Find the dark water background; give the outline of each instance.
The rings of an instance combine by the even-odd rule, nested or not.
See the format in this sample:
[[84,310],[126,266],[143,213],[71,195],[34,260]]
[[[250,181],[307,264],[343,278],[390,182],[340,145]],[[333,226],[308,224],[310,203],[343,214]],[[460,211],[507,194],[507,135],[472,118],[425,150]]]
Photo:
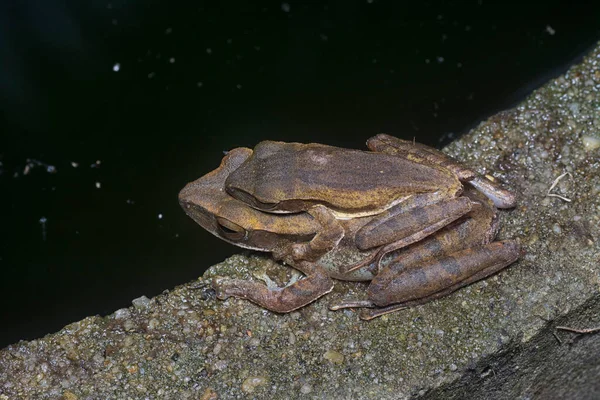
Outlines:
[[467,130],[484,118],[511,105],[576,60],[600,37],[600,2],[536,2],[442,1],[412,2],[375,0],[170,2],[166,1],[87,1],[69,2],[28,0],[0,4],[0,348],[18,340],[36,338],[89,315],[110,313],[142,295],[151,296],[200,276],[204,269],[239,250],[211,236],[187,218],[177,204],[177,193],[184,184],[215,168],[228,148],[251,146],[264,139],[325,143],[361,149],[369,136],[383,132],[437,146]]

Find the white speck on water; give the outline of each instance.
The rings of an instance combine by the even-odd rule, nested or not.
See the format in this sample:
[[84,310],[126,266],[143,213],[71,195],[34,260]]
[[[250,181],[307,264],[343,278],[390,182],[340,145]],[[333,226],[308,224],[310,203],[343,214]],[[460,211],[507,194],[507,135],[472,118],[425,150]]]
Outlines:
[[97,181],[96,183],[95,181],[95,186],[98,190],[99,189],[101,188],[101,183]]
[[158,214],[158,219],[161,220],[163,219],[163,214],[161,213]]
[[43,241],[46,241],[47,233],[46,225],[47,221],[47,218],[45,217],[41,217],[39,220],[39,222],[42,227],[42,237]]
[[165,30],[165,34],[168,35],[172,33],[172,28],[168,28]]
[[114,72],[118,72],[120,69],[120,63],[115,63],[113,66],[113,70]]
[[154,78],[156,74],[154,73],[156,72],[152,72],[147,75],[148,79],[150,79]]
[[546,28],[545,29],[548,34],[552,36],[557,32],[549,25],[546,25]]
[[438,63],[443,63],[445,59],[443,58],[445,57],[440,56],[439,55],[436,59]]
[[71,162],[71,166],[74,168],[76,168],[80,165],[76,162]]
[[369,4],[372,4],[374,0],[367,0],[368,5]]
[[241,84],[237,84],[236,87],[238,89],[242,89],[242,85]]
[[169,61],[171,64],[175,63],[175,58],[173,57],[172,56],[169,60]]
[[[56,172],[56,170],[52,171],[49,169],[50,165],[44,163],[44,162],[34,159],[27,159],[22,174],[24,175],[28,175],[30,171],[37,167],[45,167],[48,173],[49,172]],[[15,177],[17,176],[19,175],[15,175]]]
[[281,6],[282,11],[286,12],[286,13],[290,12],[290,10],[291,8],[289,3],[282,3]]
[[199,88],[201,88],[203,86],[203,82],[197,82],[196,86]]
[[428,64],[430,63],[430,59],[428,57],[426,60],[425,58],[425,63]]
[[212,49],[211,48],[207,48],[206,51],[207,54],[212,54]]

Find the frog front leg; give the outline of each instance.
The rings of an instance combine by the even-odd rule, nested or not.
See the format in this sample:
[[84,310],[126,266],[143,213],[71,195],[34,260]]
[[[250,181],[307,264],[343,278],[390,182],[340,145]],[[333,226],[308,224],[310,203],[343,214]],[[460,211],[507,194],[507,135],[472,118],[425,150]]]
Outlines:
[[282,313],[286,313],[302,307],[312,302],[325,294],[329,293],[333,288],[333,282],[324,269],[316,263],[306,262],[298,262],[294,266],[306,275],[306,278],[299,280],[292,284],[283,288],[270,289],[265,285],[257,282],[235,279],[217,278],[213,279],[212,285],[217,293],[217,297],[223,300],[231,296],[246,299],[274,312]]
[[465,183],[469,183],[483,193],[491,200],[497,208],[513,208],[516,204],[516,198],[514,194],[500,187],[497,183],[486,177],[482,176],[467,168],[461,163],[440,151],[431,147],[411,141],[404,140],[385,134],[380,134],[370,138],[367,142],[367,147],[372,151],[405,157],[416,161],[429,163],[434,165],[438,165],[449,170],[456,175],[461,182]]
[[309,242],[294,244],[292,247],[292,256],[293,260],[298,260],[315,261],[317,260],[337,246],[337,245],[344,236],[344,229],[339,222],[327,207],[320,205],[316,205],[307,211],[319,224],[320,228],[316,234]]

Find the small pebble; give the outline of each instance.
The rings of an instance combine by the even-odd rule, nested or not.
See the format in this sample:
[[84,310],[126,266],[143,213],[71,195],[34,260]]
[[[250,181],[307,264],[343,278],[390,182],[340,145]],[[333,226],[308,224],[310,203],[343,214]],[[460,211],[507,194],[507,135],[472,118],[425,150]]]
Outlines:
[[159,320],[155,318],[154,318],[149,321],[148,326],[149,329],[156,329],[160,324]]
[[306,383],[301,386],[300,391],[303,394],[308,394],[312,392],[312,386]]
[[150,299],[143,295],[143,296],[137,298],[133,300],[132,301],[133,306],[137,309],[147,309],[150,303]]
[[251,376],[244,380],[244,381],[241,388],[243,392],[248,393],[253,393],[256,388],[257,387],[266,384],[267,380],[265,377],[259,376]]
[[115,310],[114,317],[116,319],[125,319],[130,317],[131,316],[131,312],[127,308],[123,308],[116,311]]
[[331,362],[335,364],[339,364],[343,363],[344,359],[344,355],[336,351],[330,350],[329,350],[322,356],[326,359]]
[[600,138],[595,137],[593,136],[585,135],[581,137],[583,138],[582,139],[585,150],[594,150],[600,147]]
[[123,325],[123,326],[126,331],[132,331],[135,329],[136,325],[134,321],[130,319],[126,319]]

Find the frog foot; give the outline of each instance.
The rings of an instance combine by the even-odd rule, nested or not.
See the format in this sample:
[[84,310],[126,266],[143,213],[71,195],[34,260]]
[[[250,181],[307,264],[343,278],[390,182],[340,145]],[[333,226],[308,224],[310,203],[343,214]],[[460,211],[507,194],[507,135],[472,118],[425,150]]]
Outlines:
[[282,288],[269,288],[264,284],[254,281],[235,279],[227,279],[217,278],[213,279],[212,285],[219,299],[226,299],[232,296],[239,298],[246,299],[272,311],[282,313],[286,313],[302,307],[329,292],[333,289],[333,282],[327,274],[325,270],[315,264],[309,263],[298,263],[295,267],[305,274],[306,278],[298,280]]
[[216,297],[222,300],[224,300],[232,296],[234,294],[231,294],[227,293],[228,280],[229,281],[233,280],[229,278],[219,277],[214,277],[211,283],[212,288],[214,289],[216,293]]

